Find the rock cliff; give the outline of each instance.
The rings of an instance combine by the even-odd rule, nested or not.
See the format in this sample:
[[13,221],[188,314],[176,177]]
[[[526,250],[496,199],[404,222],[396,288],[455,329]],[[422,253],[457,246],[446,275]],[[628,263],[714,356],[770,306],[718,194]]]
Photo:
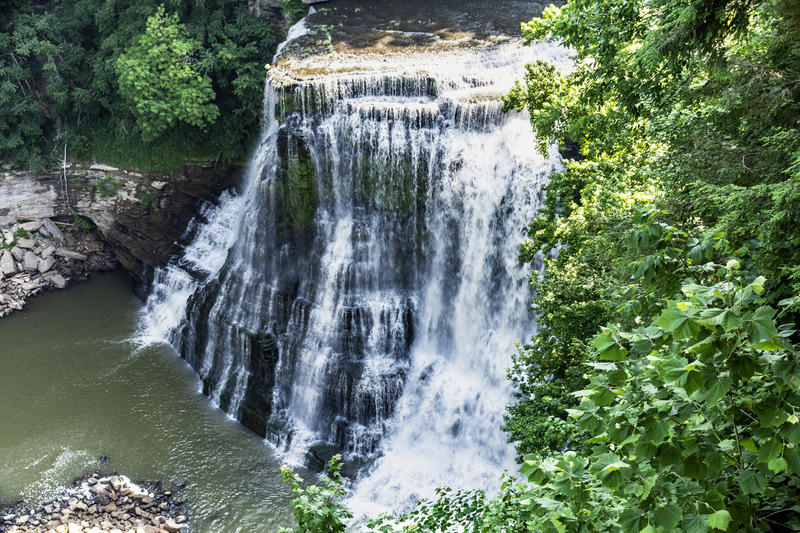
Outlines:
[[165,264],[189,236],[187,229],[200,203],[215,200],[223,190],[235,186],[241,174],[239,166],[212,164],[196,164],[174,173],[144,173],[88,163],[73,162],[44,174],[38,174],[6,168],[0,175],[0,226],[5,227],[22,220],[47,218],[78,230],[97,233],[123,267],[139,282],[145,281],[151,268]]

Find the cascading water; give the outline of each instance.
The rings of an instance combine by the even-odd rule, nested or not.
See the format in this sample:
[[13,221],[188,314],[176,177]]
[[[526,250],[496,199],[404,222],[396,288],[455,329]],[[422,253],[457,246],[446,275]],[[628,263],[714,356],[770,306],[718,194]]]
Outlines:
[[431,494],[435,486],[492,488],[502,467],[513,467],[513,451],[500,429],[505,404],[512,400],[505,374],[515,342],[535,333],[535,318],[529,313],[526,271],[516,263],[518,245],[542,201],[541,185],[560,164],[555,147],[547,160],[535,153],[536,143],[526,116],[501,113],[499,95],[521,76],[523,64],[541,56],[564,62],[563,50],[507,42],[472,52],[410,56],[387,66],[296,81],[276,67],[270,75],[280,87],[266,84],[264,134],[239,195],[228,195],[201,217],[206,221],[181,260],[158,273],[139,331],[143,341],[168,340],[198,372],[206,392],[220,407],[263,436],[291,461],[318,465],[334,452],[342,452],[356,481],[354,503],[362,509],[373,504],[392,508]]

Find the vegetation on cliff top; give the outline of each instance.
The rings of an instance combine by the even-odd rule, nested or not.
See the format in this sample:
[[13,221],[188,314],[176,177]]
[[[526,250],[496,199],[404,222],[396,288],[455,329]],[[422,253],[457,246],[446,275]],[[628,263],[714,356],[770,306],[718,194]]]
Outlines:
[[269,20],[251,17],[246,3],[235,0],[177,0],[163,5],[155,0],[79,0],[38,2],[19,0],[0,4],[0,159],[37,169],[52,165],[67,147],[69,154],[125,166],[166,169],[182,166],[185,158],[205,158],[238,161],[245,159],[258,132],[266,64],[277,46],[278,30]]

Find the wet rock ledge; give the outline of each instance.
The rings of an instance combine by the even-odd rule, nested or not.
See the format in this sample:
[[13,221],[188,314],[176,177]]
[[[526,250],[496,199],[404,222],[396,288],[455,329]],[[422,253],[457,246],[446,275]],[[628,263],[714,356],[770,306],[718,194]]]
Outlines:
[[21,218],[0,229],[0,318],[15,310],[22,310],[27,299],[47,290],[66,288],[70,282],[86,279],[89,273],[115,269],[119,266],[110,249],[92,233],[84,233],[68,224],[60,224],[48,219]]
[[186,516],[180,514],[182,502],[174,498],[173,492],[162,490],[160,484],[150,487],[135,484],[123,476],[102,477],[98,474],[93,474],[88,479],[78,480],[75,486],[51,501],[34,506],[18,503],[6,508],[0,507],[0,532],[19,533],[27,532],[50,533],[187,533]]

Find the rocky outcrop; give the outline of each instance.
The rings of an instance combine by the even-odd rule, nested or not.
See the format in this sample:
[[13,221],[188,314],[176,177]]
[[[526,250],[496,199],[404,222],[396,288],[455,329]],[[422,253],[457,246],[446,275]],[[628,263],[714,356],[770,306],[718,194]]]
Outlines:
[[0,173],[0,228],[21,219],[46,219],[97,233],[119,263],[139,281],[144,281],[147,273],[153,267],[164,265],[190,236],[186,231],[201,202],[216,199],[222,191],[238,183],[242,167],[216,164],[194,164],[174,173],[143,173],[102,165],[73,162],[64,167],[42,174],[6,169]]
[[62,229],[49,218],[12,221],[0,231],[0,317],[23,308],[27,299],[47,290],[65,288],[73,281],[85,279],[89,273],[113,269],[119,267],[110,248],[97,238],[98,233],[82,233],[67,225]]
[[[435,56],[446,54],[456,58],[463,53],[471,57],[510,40],[522,40],[520,22],[539,16],[547,4],[532,0],[494,0],[489,10],[484,0],[440,0],[433,2],[415,1],[358,2],[330,2],[318,6],[318,10],[307,17],[306,26],[309,30],[284,46],[267,73],[276,87],[291,88],[301,83],[326,77],[379,74],[414,75],[430,70],[436,75]],[[471,75],[468,70],[460,73],[465,78]],[[555,0],[556,5],[562,4],[561,0]]]
[[183,533],[187,532],[186,517],[179,513],[182,502],[174,498],[172,492],[163,490],[159,484],[150,487],[135,484],[123,476],[102,477],[97,473],[85,479],[77,481],[75,486],[51,501],[35,505],[19,502],[9,507],[0,507],[0,532],[19,533],[27,532],[48,533]]
[[282,0],[248,0],[248,8],[252,16],[265,18],[273,23],[278,32],[278,42],[282,41],[286,34],[287,29],[287,25],[283,15]]

